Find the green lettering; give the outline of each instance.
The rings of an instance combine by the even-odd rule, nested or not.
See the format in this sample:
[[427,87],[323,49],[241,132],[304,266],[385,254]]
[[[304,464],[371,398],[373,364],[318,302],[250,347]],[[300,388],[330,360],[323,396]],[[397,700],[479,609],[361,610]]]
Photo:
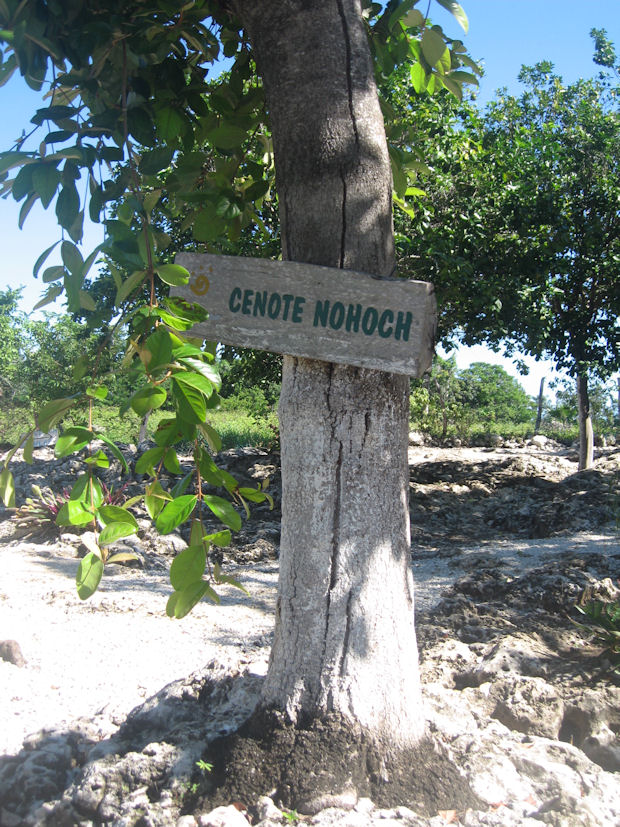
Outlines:
[[281,303],[282,303],[280,295],[277,293],[273,293],[269,300],[267,311],[268,314],[271,319],[276,319],[279,315],[281,308]]
[[342,302],[335,302],[331,310],[329,317],[329,324],[332,329],[337,330],[342,326],[345,316],[345,309]]
[[284,304],[283,314],[282,317],[284,321],[288,321],[288,314],[290,306],[294,299],[294,296],[290,294],[284,294],[282,297]]
[[365,335],[369,336],[373,334],[378,323],[378,311],[373,307],[368,307],[365,312],[362,319],[362,330]]
[[325,328],[327,326],[329,309],[329,300],[322,301],[318,299],[315,306],[315,310],[313,322],[313,327],[318,327],[320,325]]
[[240,301],[242,296],[242,292],[239,287],[235,287],[232,291],[229,298],[229,310],[233,313],[239,312],[241,305]]
[[295,297],[292,315],[292,323],[298,323],[302,322],[303,306],[306,300],[304,297],[299,296]]
[[401,339],[405,342],[409,340],[410,330],[412,319],[412,313],[408,312],[405,314],[399,310],[397,318],[395,331],[394,335],[397,340]]
[[350,333],[352,329],[356,334],[359,330],[359,326],[362,308],[361,304],[349,304],[346,319],[346,330]]
[[243,301],[241,311],[245,315],[251,315],[251,302],[254,291],[250,289],[245,289],[243,296]]
[[393,327],[386,328],[385,326],[388,321],[391,325],[394,321],[394,315],[393,311],[386,309],[381,315],[379,320],[378,327],[379,336],[383,338],[388,338],[392,335],[393,331]]
[[264,318],[267,301],[267,291],[263,291],[261,292],[256,292],[255,297],[253,314],[255,317],[260,314]]

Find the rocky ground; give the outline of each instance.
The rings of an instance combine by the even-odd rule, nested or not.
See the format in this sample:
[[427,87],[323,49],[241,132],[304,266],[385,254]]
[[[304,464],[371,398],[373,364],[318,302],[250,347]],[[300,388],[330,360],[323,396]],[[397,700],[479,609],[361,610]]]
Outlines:
[[[619,600],[620,550],[616,521],[620,504],[620,450],[600,449],[593,470],[577,474],[575,453],[539,439],[532,443],[491,449],[449,449],[420,445],[410,448],[413,569],[416,586],[418,640],[431,745],[452,760],[478,801],[467,809],[450,805],[450,789],[437,812],[426,812],[413,793],[390,809],[361,790],[299,816],[313,824],[382,825],[606,825],[620,824],[620,687],[599,647],[574,625],[576,602],[593,597]],[[226,554],[227,564],[252,592],[250,597],[224,589],[220,607],[203,603],[183,622],[164,618],[168,566],[185,541],[180,534],[161,539],[142,520],[138,539],[127,538],[119,545],[138,554],[140,563],[108,569],[100,591],[85,604],[75,596],[73,579],[77,556],[85,552],[78,534],[27,529],[0,511],[0,641],[17,641],[0,646],[0,825],[211,825],[284,824],[296,815],[282,810],[278,789],[209,813],[202,794],[209,785],[208,772],[197,765],[214,739],[236,729],[251,713],[265,672],[273,623],[279,535],[279,457],[250,449],[223,454],[221,461],[245,482],[270,478],[276,509],[256,508]],[[59,491],[69,485],[78,467],[75,459],[55,460],[50,449],[41,449],[31,468],[16,458],[18,500],[29,494],[32,482]],[[118,468],[111,468],[106,482],[118,486]]]

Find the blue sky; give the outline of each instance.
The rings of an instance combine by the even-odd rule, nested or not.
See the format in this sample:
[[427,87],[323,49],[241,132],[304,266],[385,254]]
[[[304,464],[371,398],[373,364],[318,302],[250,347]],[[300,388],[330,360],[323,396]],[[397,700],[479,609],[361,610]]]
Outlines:
[[[469,34],[465,35],[454,18],[435,2],[431,2],[431,16],[449,35],[463,40],[473,58],[484,61],[485,75],[481,80],[478,100],[482,105],[492,99],[496,89],[505,86],[513,93],[519,93],[517,78],[522,64],[530,65],[543,60],[551,60],[566,82],[593,75],[599,69],[592,62],[593,47],[589,34],[591,28],[605,28],[620,52],[620,0],[467,0],[460,0],[470,20]],[[25,285],[23,309],[29,311],[41,295],[41,283],[32,279],[32,267],[39,253],[59,238],[52,205],[46,212],[38,206],[32,210],[21,232],[17,225],[19,206],[11,199],[0,201],[0,248],[2,252],[2,268],[0,272],[0,289]],[[0,120],[0,148],[8,149],[24,130],[29,131],[29,121],[37,108],[43,105],[39,95],[31,91],[19,77],[14,77],[0,92],[3,116]],[[510,360],[501,360],[485,348],[462,349],[456,356],[460,367],[475,361],[498,361],[512,373],[516,373]],[[529,394],[536,394],[542,374],[550,375],[552,367],[549,363],[537,365],[530,359],[531,374],[521,380]],[[102,240],[101,228],[91,224],[86,233],[84,247],[87,252]],[[420,0],[420,10],[425,10],[428,0]],[[51,256],[46,265],[59,263]]]

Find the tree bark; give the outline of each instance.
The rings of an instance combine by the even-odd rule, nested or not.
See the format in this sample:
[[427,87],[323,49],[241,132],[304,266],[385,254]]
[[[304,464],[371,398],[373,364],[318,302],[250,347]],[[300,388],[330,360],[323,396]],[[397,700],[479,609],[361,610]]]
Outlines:
[[579,470],[584,470],[590,468],[593,463],[593,431],[590,408],[590,403],[588,391],[588,380],[586,375],[579,375],[576,380],[578,410],[579,432]]
[[[264,690],[264,705],[284,710],[293,723],[336,712],[396,747],[410,747],[421,739],[423,729],[410,566],[407,447],[409,382],[406,377],[285,356],[280,415],[283,489],[279,593],[274,644]],[[390,164],[365,30],[358,0],[237,0],[234,6],[250,38],[264,84],[273,134],[284,258],[386,276],[394,270]]]
[[541,379],[540,384],[537,405],[537,413],[535,425],[535,433],[538,434],[540,430],[542,419],[544,396],[545,377],[543,376]]

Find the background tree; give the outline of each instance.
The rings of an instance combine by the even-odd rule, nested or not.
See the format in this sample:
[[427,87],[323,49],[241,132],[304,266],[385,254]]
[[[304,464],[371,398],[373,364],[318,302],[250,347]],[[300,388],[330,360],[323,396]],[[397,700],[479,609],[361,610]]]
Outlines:
[[0,351],[0,397],[3,402],[10,401],[21,395],[20,367],[23,356],[23,347],[25,335],[26,320],[24,314],[20,313],[18,307],[21,295],[21,290],[8,289],[0,292],[0,340],[2,344]]
[[[482,118],[469,111],[461,144],[470,151],[461,164],[452,163],[440,197],[436,199],[433,184],[441,179],[429,179],[429,209],[412,220],[410,237],[404,245],[408,272],[431,274],[443,312],[443,333],[454,331],[465,344],[484,342],[511,354],[518,348],[538,358],[549,358],[575,378],[580,390],[580,468],[588,467],[593,458],[587,382],[593,376],[604,378],[620,368],[618,262],[620,239],[618,231],[620,132],[616,91],[610,72],[565,86],[547,62],[523,69],[520,78],[527,90],[518,98],[501,91]],[[607,67],[616,60],[611,44],[599,33],[596,57]]]
[[488,426],[498,422],[524,423],[532,421],[534,410],[534,404],[516,378],[507,373],[503,367],[477,361],[458,373],[461,386],[461,402],[476,413],[476,417]]

